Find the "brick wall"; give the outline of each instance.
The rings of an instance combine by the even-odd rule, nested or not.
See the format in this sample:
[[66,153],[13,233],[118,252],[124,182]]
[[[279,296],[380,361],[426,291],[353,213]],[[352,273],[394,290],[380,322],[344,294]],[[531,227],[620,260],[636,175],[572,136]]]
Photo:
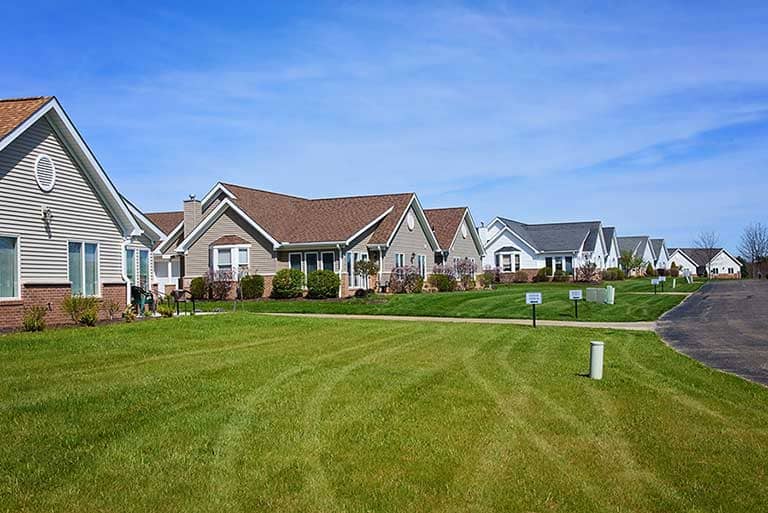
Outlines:
[[[48,326],[72,324],[72,320],[63,309],[63,301],[70,296],[70,284],[24,284],[22,288],[22,301],[0,302],[0,329],[12,329],[21,328],[25,309],[35,306],[44,306],[48,310],[44,320]],[[126,284],[104,284],[102,290],[102,301],[112,300],[118,303],[120,314],[126,307]],[[99,318],[103,320],[107,318],[107,314],[100,309]]]

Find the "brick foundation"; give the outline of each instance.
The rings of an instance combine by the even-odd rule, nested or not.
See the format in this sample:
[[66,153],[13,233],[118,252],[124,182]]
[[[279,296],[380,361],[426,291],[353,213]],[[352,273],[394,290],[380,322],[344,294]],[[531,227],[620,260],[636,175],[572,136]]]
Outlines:
[[[47,313],[45,317],[45,323],[49,326],[72,324],[72,320],[63,308],[63,301],[70,296],[71,288],[69,284],[24,284],[22,288],[22,299],[18,301],[0,301],[0,329],[12,329],[21,328],[25,310],[33,306],[46,306]],[[126,284],[103,284],[102,289],[102,296],[101,303],[111,300],[118,304],[118,317],[126,307]],[[109,316],[100,307],[99,316],[100,320],[106,320]]]

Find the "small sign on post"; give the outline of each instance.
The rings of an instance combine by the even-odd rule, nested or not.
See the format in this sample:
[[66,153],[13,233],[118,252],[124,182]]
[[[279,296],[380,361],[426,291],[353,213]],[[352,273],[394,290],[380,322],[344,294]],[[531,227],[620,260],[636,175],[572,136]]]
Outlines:
[[536,305],[542,304],[542,293],[538,292],[527,292],[525,296],[526,304],[532,305],[532,313],[533,327],[536,328]]
[[576,290],[570,290],[569,293],[569,298],[574,302],[575,314],[575,318],[578,319],[578,303],[582,298],[582,291],[583,290],[580,289]]
[[666,276],[662,276],[658,277],[658,280],[661,285],[661,289],[663,293],[664,291],[664,285],[666,281]]
[[651,280],[651,282],[654,288],[654,294],[658,293],[657,292],[657,287],[659,283],[659,279],[655,278]]

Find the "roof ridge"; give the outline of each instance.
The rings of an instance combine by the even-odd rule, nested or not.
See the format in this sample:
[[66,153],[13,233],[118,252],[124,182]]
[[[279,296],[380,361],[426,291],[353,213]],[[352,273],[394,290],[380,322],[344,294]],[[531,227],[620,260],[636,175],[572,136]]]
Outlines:
[[511,221],[524,226],[542,226],[553,225],[576,224],[583,224],[598,223],[602,224],[601,220],[576,221],[557,222],[537,223],[526,223],[509,218],[505,218],[501,217],[502,220]]
[[428,208],[422,209],[426,212],[427,211],[450,210],[464,210],[469,208],[466,206],[459,206],[457,207],[444,207],[432,208]]
[[183,215],[184,210],[174,210],[172,211],[162,211],[142,212],[146,215],[151,214],[175,214],[182,213]]
[[260,192],[293,199],[297,199],[306,201],[310,201],[310,199],[289,194],[271,191],[266,190],[243,185],[225,182],[218,182],[225,186],[237,187],[248,190],[256,192]]
[[411,196],[416,194],[412,192],[403,192],[401,193],[396,193],[374,194],[367,194],[347,196],[336,196],[321,198],[312,198],[306,200],[308,201],[319,201],[332,200],[345,199],[368,198],[377,198],[389,196]]
[[34,96],[30,97],[26,97],[6,98],[4,99],[0,98],[0,102],[9,102],[26,101],[30,101],[48,99],[52,98],[52,96]]

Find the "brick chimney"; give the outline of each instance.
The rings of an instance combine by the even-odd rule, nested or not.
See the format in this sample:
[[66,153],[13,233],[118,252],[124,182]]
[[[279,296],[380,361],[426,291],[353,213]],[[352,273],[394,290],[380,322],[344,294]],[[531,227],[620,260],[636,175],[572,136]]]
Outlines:
[[202,216],[202,210],[201,201],[197,199],[194,194],[190,194],[189,199],[184,200],[184,216],[183,223],[184,237],[188,236],[201,220]]

